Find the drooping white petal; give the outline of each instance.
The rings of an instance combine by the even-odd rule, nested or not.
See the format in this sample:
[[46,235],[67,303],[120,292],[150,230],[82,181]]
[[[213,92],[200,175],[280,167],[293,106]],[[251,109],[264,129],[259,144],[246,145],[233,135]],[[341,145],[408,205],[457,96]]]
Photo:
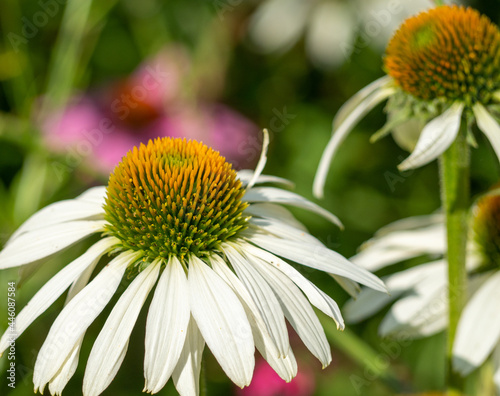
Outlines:
[[323,246],[323,244],[316,238],[310,234],[306,231],[298,229],[285,223],[272,219],[266,219],[252,218],[249,222],[254,225],[257,230],[263,233],[268,233],[272,234],[277,237],[280,237],[288,239],[301,241],[307,243]]
[[111,312],[93,346],[87,362],[83,383],[83,394],[90,396],[96,396],[100,394],[108,387],[115,375],[127,350],[130,335],[144,303],[158,277],[160,266],[159,261],[154,261],[138,274],[119,299]]
[[12,243],[18,236],[26,232],[46,228],[50,226],[70,221],[83,220],[102,220],[104,215],[104,211],[102,207],[92,202],[74,199],[56,202],[45,207],[34,214],[19,227],[10,238],[8,243]]
[[[31,323],[49,307],[70,285],[87,267],[92,266],[113,246],[117,243],[116,239],[111,237],[101,240],[88,249],[85,253],[66,266],[53,277],[37,292],[23,309],[19,313],[16,318],[16,327],[15,338],[19,337]],[[12,339],[12,334],[5,332],[0,341],[0,353],[3,353]]]
[[33,377],[35,389],[42,391],[45,386],[59,370],[73,350],[75,345],[86,330],[108,303],[118,287],[127,266],[139,257],[141,253],[133,252],[125,252],[115,258],[81,291],[68,303],[55,320],[44,343],[41,348],[36,361]]
[[484,106],[478,103],[473,106],[473,111],[476,118],[477,125],[486,136],[490,142],[496,154],[498,159],[500,160],[500,126],[498,123],[491,115]]
[[304,225],[297,220],[292,214],[292,213],[282,206],[270,203],[258,203],[254,204],[251,204],[243,213],[253,216],[278,220],[284,223],[303,231],[307,231]]
[[246,255],[251,258],[252,257],[260,259],[276,268],[285,274],[289,278],[299,287],[309,300],[311,304],[333,319],[337,324],[337,328],[344,329],[344,322],[339,308],[336,302],[312,283],[293,267],[284,261],[270,253],[254,246],[249,244],[243,244],[242,248]]
[[393,274],[383,279],[388,289],[390,294],[386,294],[378,292],[372,289],[363,289],[356,299],[349,300],[343,307],[346,320],[351,323],[357,323],[365,319],[374,314],[404,293],[409,290],[417,284],[435,273],[437,268],[445,266],[445,262],[439,261],[420,265]]
[[187,279],[183,267],[177,258],[172,257],[168,262],[159,280],[148,314],[146,326],[144,372],[146,382],[144,392],[158,393],[165,385],[177,364],[186,340],[187,329],[190,317],[190,310],[188,297]]
[[205,342],[199,330],[193,317],[191,316],[188,325],[186,339],[180,356],[177,364],[172,374],[172,378],[175,386],[180,395],[181,396],[199,396],[199,380],[201,369],[201,364],[203,352],[205,346]]
[[363,267],[368,270],[373,272],[385,267],[401,261],[427,254],[434,254],[443,255],[446,249],[446,233],[444,223],[441,223],[414,230],[406,230],[396,231],[378,236],[365,243],[361,251],[349,259],[354,263]]
[[396,231],[409,231],[444,223],[444,215],[440,213],[429,215],[414,216],[397,220],[379,229],[376,233],[375,239],[376,239]]
[[[49,381],[49,389],[52,394],[59,395],[61,394],[64,388],[74,374],[78,365],[79,358],[79,354],[84,337],[84,333],[74,346],[72,351],[56,375]],[[66,298],[65,305],[67,305],[71,299],[79,293],[87,284],[94,269],[97,264],[98,260],[96,260],[84,270],[72,284]],[[110,239],[114,239],[111,236]]]
[[295,193],[280,189],[271,187],[259,187],[248,190],[245,194],[243,199],[248,202],[278,203],[297,207],[305,209],[315,213],[323,217],[342,228],[342,224],[336,216],[314,203]]
[[[260,184],[269,183],[281,185],[285,187],[294,188],[294,183],[290,180],[275,176],[262,174],[258,176],[254,184]],[[237,172],[237,176],[241,181],[244,186],[247,186],[254,174],[254,170],[245,169]]]
[[442,266],[441,268],[437,268],[435,274],[421,281],[417,285],[411,294],[398,300],[390,309],[380,326],[379,333],[384,336],[411,327],[419,326],[433,320],[436,314],[441,315],[447,310],[447,300],[448,296],[447,287],[446,267]]
[[61,368],[54,377],[50,380],[49,385],[49,390],[52,395],[61,395],[64,388],[74,374],[78,365],[80,351],[83,340],[83,335],[74,346],[67,359],[64,363]]
[[355,94],[342,105],[335,116],[333,122],[333,129],[337,130],[340,126],[355,109],[366,99],[374,93],[382,89],[390,86],[393,80],[391,76],[386,75],[379,78],[366,86],[359,91]]
[[313,62],[318,66],[326,68],[337,67],[347,61],[351,53],[353,47],[352,43],[355,39],[356,31],[354,19],[345,4],[334,2],[321,2],[314,6],[308,26],[308,31],[306,37],[306,49]]
[[77,242],[94,233],[101,232],[106,221],[71,221],[23,233],[9,243],[0,253],[0,269],[12,268],[30,263],[47,257]]
[[[310,5],[300,0],[266,0],[257,10],[252,16],[249,23],[249,37],[256,45],[259,50],[265,53],[278,52],[286,51],[297,42],[304,29],[307,19],[307,15]],[[279,19],[280,23],[276,23]]]
[[399,170],[403,171],[416,168],[424,165],[434,160],[447,150],[456,138],[460,127],[464,104],[456,102],[442,114],[430,121],[424,128],[415,148],[409,157],[398,166]]
[[394,93],[394,88],[383,86],[378,88],[362,101],[346,115],[339,127],[335,127],[335,119],[332,135],[322,155],[315,177],[313,184],[313,194],[318,198],[323,198],[326,179],[327,174],[333,157],[340,145],[358,122],[370,111],[377,105],[386,99]]
[[338,253],[321,246],[308,244],[297,241],[289,241],[284,239],[280,239],[265,235],[254,234],[246,239],[258,246],[275,254],[303,265],[323,271],[343,276],[377,290],[386,292],[386,288],[382,281],[377,277],[363,268],[352,263]]
[[239,252],[229,244],[224,244],[220,247],[229,260],[239,278],[246,287],[259,311],[262,318],[266,324],[266,328],[276,345],[281,356],[286,356],[290,347],[288,335],[288,331],[286,326],[285,317],[278,300],[270,286],[254,267],[249,264],[245,258],[241,256]]
[[240,387],[248,386],[251,380],[254,366],[254,344],[251,329],[243,308],[237,297],[228,285],[206,264],[195,256],[190,256],[188,281],[191,312],[207,344],[215,357],[229,378]]
[[230,270],[227,264],[217,255],[213,255],[210,260],[213,269],[234,291],[240,300],[249,318],[253,318],[253,320],[249,320],[252,330],[254,341],[257,348],[264,358],[282,379],[288,382],[297,375],[297,364],[291,348],[288,348],[288,355],[284,357],[280,355],[274,341],[271,337],[259,310],[254,302],[247,289],[234,273]]
[[453,349],[453,363],[455,370],[464,375],[468,374],[483,363],[500,339],[500,315],[498,315],[498,301],[500,301],[500,271],[497,271],[487,280],[473,296],[467,304],[461,316],[457,329],[455,341]]
[[252,188],[260,176],[264,168],[267,161],[267,153],[270,140],[268,131],[265,128],[263,131],[263,141],[261,153],[259,160],[254,173],[251,178],[246,187],[248,189]]
[[351,297],[356,298],[360,292],[361,288],[359,284],[347,278],[333,274],[328,274],[351,296]]
[[261,274],[273,289],[279,299],[286,317],[306,346],[314,356],[318,358],[324,367],[328,366],[332,359],[329,345],[322,327],[310,304],[295,284],[283,273],[271,265],[258,259],[255,259],[250,262]]

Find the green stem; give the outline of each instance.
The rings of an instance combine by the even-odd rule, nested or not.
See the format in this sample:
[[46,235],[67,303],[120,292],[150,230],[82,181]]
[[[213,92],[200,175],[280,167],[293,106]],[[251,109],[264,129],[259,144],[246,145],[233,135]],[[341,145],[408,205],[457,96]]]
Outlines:
[[435,2],[436,7],[441,6],[445,4],[444,1],[445,0],[434,0],[434,4]]
[[199,387],[199,396],[206,396],[208,395],[207,386],[207,381],[206,366],[205,359],[202,359],[201,364],[200,380]]
[[72,90],[77,72],[78,61],[80,57],[85,30],[92,2],[92,0],[85,0],[81,1],[73,0],[69,0],[64,11],[60,31],[58,35],[51,61],[47,92],[48,103],[45,104],[51,109],[55,107],[64,106]]
[[447,382],[450,395],[460,393],[463,386],[461,378],[452,370],[452,351],[458,322],[465,302],[467,289],[466,258],[466,250],[470,188],[470,177],[469,173],[470,161],[469,147],[467,140],[467,130],[466,121],[462,119],[462,125],[457,138],[447,151],[441,156],[441,171],[442,199],[443,207],[446,217],[447,240],[448,250],[447,256],[448,262],[448,272],[449,288],[448,292],[449,304],[449,320],[447,350],[447,363],[448,375]]

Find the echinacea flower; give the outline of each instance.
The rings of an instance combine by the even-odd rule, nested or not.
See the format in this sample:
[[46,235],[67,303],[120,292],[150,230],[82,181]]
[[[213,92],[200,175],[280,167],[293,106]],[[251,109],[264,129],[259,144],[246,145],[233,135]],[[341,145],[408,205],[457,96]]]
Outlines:
[[[455,140],[461,127],[466,128],[468,141],[475,146],[476,142],[471,128],[474,122],[489,140],[497,156],[500,157],[500,126],[498,122],[498,107],[500,103],[500,29],[485,16],[472,9],[459,6],[440,6],[407,19],[394,35],[387,47],[384,62],[387,75],[365,87],[344,104],[333,121],[333,134],[323,154],[314,183],[314,194],[321,198],[330,162],[339,146],[360,119],[378,104],[389,98],[386,110],[389,116],[387,124],[373,136],[373,141],[399,127],[399,135],[410,134],[416,125],[421,132],[410,156],[398,166],[400,170],[413,169],[429,163],[446,151]],[[405,132],[409,122],[411,131]]]
[[[256,165],[260,144],[257,126],[243,115],[226,105],[199,99],[187,100],[181,95],[186,91],[189,60],[182,48],[172,46],[165,49],[139,66],[131,75],[115,83],[99,89],[95,92],[73,97],[67,106],[44,116],[41,121],[41,128],[45,142],[51,149],[62,154],[62,163],[54,163],[54,169],[57,174],[64,174],[83,164],[107,176],[128,151],[142,142],[159,137],[181,137],[201,141],[220,152],[236,169],[244,169]],[[248,141],[255,141],[253,147],[258,154],[248,157]]]
[[[373,271],[416,257],[427,257],[432,260],[398,272],[383,278],[389,290],[390,296],[363,289],[356,300],[349,301],[344,308],[346,320],[352,323],[364,320],[395,300],[380,325],[379,332],[383,335],[402,333],[415,337],[429,336],[446,329],[448,322],[448,287],[447,264],[444,255],[446,250],[445,227],[442,216],[438,214],[407,219],[394,223],[379,231],[379,235],[367,243],[365,249],[351,259],[351,261]],[[456,371],[466,376],[482,364],[492,353],[495,370],[494,381],[500,393],[500,362],[497,357],[500,352],[500,319],[498,313],[498,302],[500,298],[500,190],[494,190],[478,199],[472,209],[470,234],[468,242],[467,265],[469,283],[468,290],[469,299],[460,318],[453,349],[453,365]]]
[[[100,234],[101,238],[82,255],[62,269],[41,288],[17,316],[15,337],[19,335],[69,287],[66,305],[53,324],[36,360],[33,378],[35,390],[43,391],[48,383],[51,394],[59,394],[74,373],[85,332],[109,302],[126,273],[132,280],[113,308],[94,344],[87,362],[82,393],[87,396],[99,395],[110,384],[124,359],[132,330],[149,293],[156,284],[146,323],[144,371],[146,392],[157,393],[171,376],[180,395],[197,395],[202,353],[206,343],[229,378],[240,387],[248,386],[253,376],[255,347],[283,379],[289,381],[297,374],[297,365],[289,343],[285,318],[290,323],[310,351],[325,366],[331,362],[330,348],[323,330],[311,304],[335,320],[339,328],[344,328],[343,319],[335,301],[309,281],[282,258],[332,274],[347,286],[357,282],[384,291],[384,285],[378,278],[322,245],[280,204],[301,207],[338,223],[335,216],[297,194],[278,188],[253,185],[268,182],[287,183],[283,179],[261,175],[266,159],[264,151],[254,173],[247,171],[236,173],[219,153],[198,142],[167,138],[159,138],[128,152],[110,176],[108,186],[92,188],[75,199],[55,203],[36,213],[17,230],[0,253],[0,269],[24,266],[43,259],[93,234]],[[1,352],[8,348],[10,334],[6,332],[0,341]],[[111,261],[104,267],[97,266],[104,255],[110,255]],[[88,282],[97,267],[96,275]]]

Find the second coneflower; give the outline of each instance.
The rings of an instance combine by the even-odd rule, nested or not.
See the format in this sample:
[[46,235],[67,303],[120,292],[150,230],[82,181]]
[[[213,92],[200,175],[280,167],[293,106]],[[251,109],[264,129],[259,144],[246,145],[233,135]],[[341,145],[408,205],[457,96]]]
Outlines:
[[323,154],[314,183],[314,192],[317,197],[322,197],[327,174],[332,159],[339,146],[361,118],[378,104],[389,98],[387,109],[389,120],[382,130],[372,136],[374,140],[396,129],[401,140],[406,141],[411,140],[411,130],[416,126],[421,132],[414,148],[412,144],[404,144],[413,148],[411,155],[399,166],[400,170],[416,168],[431,162],[445,152],[455,140],[462,124],[467,127],[467,140],[475,145],[475,139],[471,129],[474,121],[489,140],[498,157],[500,157],[500,127],[497,121],[500,98],[500,29],[485,16],[472,9],[458,6],[441,6],[407,19],[395,34],[387,47],[384,64],[387,75],[367,86],[351,98],[339,111],[333,122],[333,134]]
[[[111,175],[107,187],[95,187],[75,199],[55,203],[35,214],[18,229],[0,253],[0,269],[29,265],[45,258],[93,234],[100,234],[101,238],[82,255],[63,268],[43,286],[17,316],[15,334],[7,331],[0,341],[1,352],[69,288],[66,305],[53,324],[37,358],[33,376],[35,390],[43,391],[47,383],[52,394],[59,394],[75,372],[83,339],[88,328],[111,300],[126,273],[132,280],[113,308],[90,352],[83,382],[83,395],[94,396],[103,392],[114,378],[126,354],[132,329],[149,294],[156,284],[146,323],[144,371],[146,392],[156,393],[161,390],[171,376],[180,395],[197,395],[202,353],[206,343],[229,378],[240,387],[248,386],[253,374],[255,346],[283,380],[290,381],[297,373],[297,365],[289,343],[286,319],[324,367],[331,362],[330,346],[311,304],[334,319],[340,329],[344,326],[337,304],[282,258],[332,274],[345,286],[354,286],[353,281],[381,290],[386,289],[378,278],[322,245],[281,204],[302,207],[338,223],[335,216],[300,196],[282,189],[270,187],[254,187],[255,183],[280,182],[284,180],[260,175],[265,163],[265,151],[255,172],[235,172],[219,153],[198,142],[164,137],[135,148],[126,155]],[[112,260],[89,281],[103,255],[110,255]]]

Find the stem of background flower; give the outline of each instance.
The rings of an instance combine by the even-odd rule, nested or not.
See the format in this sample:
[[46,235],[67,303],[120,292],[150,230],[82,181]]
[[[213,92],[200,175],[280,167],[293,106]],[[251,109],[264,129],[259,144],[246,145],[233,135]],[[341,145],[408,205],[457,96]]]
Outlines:
[[92,2],[92,0],[68,0],[63,15],[61,24],[50,65],[50,71],[47,89],[47,96],[48,102],[44,104],[50,108],[44,108],[44,112],[55,107],[63,106],[66,102],[71,92],[75,78],[77,67],[81,53],[83,38]]
[[470,177],[469,173],[470,159],[469,146],[467,140],[467,122],[463,118],[457,139],[441,157],[441,187],[443,208],[446,215],[448,272],[449,287],[448,291],[449,303],[449,318],[447,348],[447,380],[449,395],[459,394],[463,386],[463,381],[459,375],[452,371],[452,352],[457,326],[466,298],[467,287],[466,282],[466,250],[470,188]]
[[205,359],[202,358],[201,363],[201,368],[199,386],[199,396],[208,396],[207,383],[206,366]]
[[404,387],[400,383],[397,376],[392,370],[392,364],[386,364],[386,359],[397,359],[401,350],[397,341],[392,341],[391,350],[389,354],[385,351],[380,353],[375,350],[365,341],[347,328],[343,331],[339,331],[331,318],[321,315],[320,320],[328,340],[335,348],[341,351],[347,356],[363,368],[363,374],[369,371],[369,378],[360,378],[360,383],[365,385],[375,380],[380,380],[396,391],[400,390]]
[[436,6],[440,6],[444,5],[444,0],[434,0],[434,2]]

